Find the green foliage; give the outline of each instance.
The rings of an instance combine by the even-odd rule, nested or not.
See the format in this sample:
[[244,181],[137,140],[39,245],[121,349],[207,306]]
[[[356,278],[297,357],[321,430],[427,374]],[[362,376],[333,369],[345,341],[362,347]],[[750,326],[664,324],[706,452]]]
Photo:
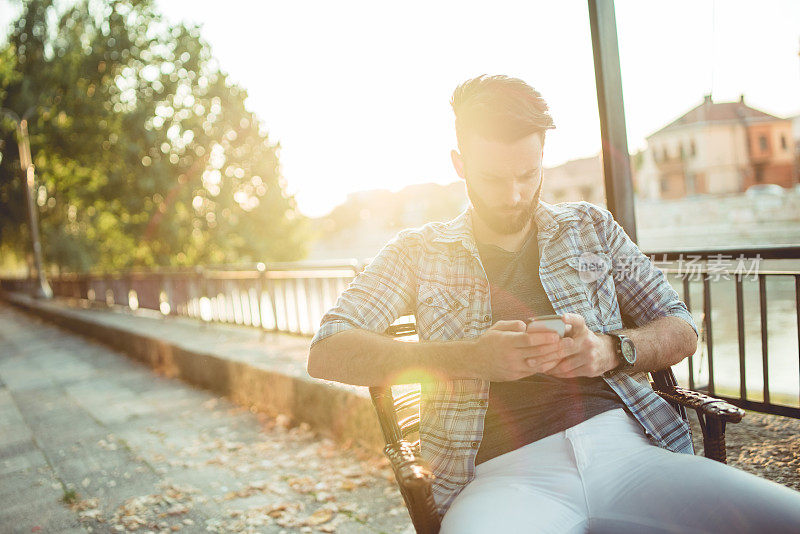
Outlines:
[[61,500],[64,504],[71,505],[75,503],[79,500],[80,496],[75,490],[71,489],[64,489]]
[[[149,0],[85,0],[65,9],[51,0],[28,0],[11,30],[6,48],[0,51],[0,106],[21,114],[32,108],[29,126],[38,187],[36,192],[46,263],[68,270],[116,270],[136,266],[180,265],[301,259],[305,254],[307,223],[297,212],[295,200],[289,196],[279,166],[279,144],[273,143],[257,117],[246,109],[246,91],[230,82],[217,65],[196,27],[166,25]],[[25,205],[13,121],[0,120],[0,243],[17,250],[25,250]]]

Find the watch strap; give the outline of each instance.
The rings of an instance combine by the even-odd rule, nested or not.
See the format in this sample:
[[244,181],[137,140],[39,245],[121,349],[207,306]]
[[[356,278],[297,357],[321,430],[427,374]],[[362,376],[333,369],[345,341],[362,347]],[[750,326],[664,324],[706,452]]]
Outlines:
[[617,358],[617,365],[613,368],[603,373],[602,376],[607,377],[620,370],[631,367],[630,365],[624,357],[622,351],[622,335],[612,332],[607,332],[606,334],[613,338],[613,343],[615,354]]

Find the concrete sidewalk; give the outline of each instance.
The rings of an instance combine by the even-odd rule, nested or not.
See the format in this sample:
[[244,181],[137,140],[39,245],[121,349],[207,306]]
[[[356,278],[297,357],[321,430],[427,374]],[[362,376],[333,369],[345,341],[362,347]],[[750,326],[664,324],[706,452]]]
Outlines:
[[178,378],[229,398],[235,402],[274,416],[281,414],[296,422],[306,422],[313,428],[340,441],[353,440],[370,449],[381,450],[384,444],[367,388],[314,379],[305,371],[310,338],[280,333],[267,333],[251,327],[221,324],[205,324],[198,320],[172,316],[166,317],[148,310],[136,312],[87,307],[87,301],[68,299],[41,301],[17,293],[6,293],[2,296],[19,307],[51,322],[80,334],[100,341],[145,363],[164,376]]
[[[387,464],[376,454],[364,454],[313,434],[307,425],[290,426],[288,416],[254,413],[219,396],[158,375],[149,368],[105,346],[66,332],[0,301],[0,532],[113,532],[133,530],[140,532],[317,532],[390,533],[407,531],[410,522]],[[251,338],[240,329],[197,327],[195,335],[181,342],[230,351],[242,359],[277,358],[285,369],[304,369],[307,339],[284,336],[265,345],[254,330]],[[81,310],[110,322],[120,321],[149,335],[167,339],[189,325],[170,319],[127,318],[123,315]]]

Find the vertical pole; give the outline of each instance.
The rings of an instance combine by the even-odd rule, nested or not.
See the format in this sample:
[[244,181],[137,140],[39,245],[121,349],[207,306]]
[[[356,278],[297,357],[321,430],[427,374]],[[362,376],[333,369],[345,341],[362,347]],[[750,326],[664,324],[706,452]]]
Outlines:
[[766,289],[766,279],[764,274],[758,273],[759,293],[759,303],[760,315],[761,337],[762,359],[763,383],[763,403],[769,405],[770,403],[768,342],[767,294]]
[[[796,317],[796,329],[798,341],[798,347],[800,347],[800,275],[796,274],[794,275],[795,289],[795,295]],[[798,351],[798,356],[800,356],[800,351]],[[800,389],[797,393],[800,394]]]
[[[689,282],[689,278],[684,272],[682,281],[683,287],[683,298],[689,312],[691,314],[691,299]],[[694,356],[689,354],[688,359],[689,374],[688,379],[690,389],[695,389],[694,376]]]
[[708,383],[707,390],[709,395],[714,395],[715,389],[713,359],[713,343],[712,320],[711,312],[712,308],[710,283],[708,274],[704,272],[703,285],[703,293],[704,325],[706,333],[706,345],[708,357]]
[[739,361],[740,377],[740,398],[747,401],[746,367],[745,340],[745,331],[744,310],[742,274],[737,274],[735,279],[736,299],[737,333]]
[[[271,307],[273,315],[274,321],[274,325],[273,332],[279,332],[280,330],[278,314],[277,297],[277,286],[280,280],[273,278],[271,278],[268,285],[268,292],[271,302]],[[284,302],[284,312],[285,310],[285,300]],[[285,294],[282,290],[281,295]],[[287,330],[288,332],[288,325]]]
[[17,122],[18,144],[22,171],[24,175],[29,221],[29,226],[32,242],[35,267],[38,280],[33,286],[32,296],[36,298],[49,299],[54,295],[46,279],[43,268],[42,253],[38,224],[38,211],[34,196],[35,177],[28,137],[27,120],[23,118]]
[[627,140],[614,4],[614,0],[588,0],[598,104],[601,132],[603,167],[607,204],[609,210],[633,241],[637,241],[632,180]]
[[265,318],[265,310],[263,304],[263,298],[267,283],[266,272],[266,267],[264,263],[258,263],[257,266],[258,276],[256,288],[259,319],[259,324],[261,332],[260,340],[264,341],[266,333]]
[[[198,299],[198,313],[200,314],[201,322],[201,327],[205,327],[213,318],[213,305],[209,291],[209,285],[207,275],[205,269],[199,266],[198,270],[200,289],[200,293]],[[208,305],[208,320],[203,315],[203,307],[202,309],[203,298],[206,298]]]

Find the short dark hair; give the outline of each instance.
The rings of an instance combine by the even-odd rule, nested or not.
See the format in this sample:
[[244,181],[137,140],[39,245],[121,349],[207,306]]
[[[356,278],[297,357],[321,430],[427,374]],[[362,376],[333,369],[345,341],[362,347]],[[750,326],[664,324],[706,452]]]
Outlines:
[[541,94],[522,80],[502,75],[491,76],[484,74],[461,83],[455,90],[450,102],[455,114],[455,128],[459,150],[463,152],[464,142],[470,134],[476,133],[487,139],[510,143],[537,132],[541,133],[543,142],[546,130],[556,128],[548,111],[548,106]]

